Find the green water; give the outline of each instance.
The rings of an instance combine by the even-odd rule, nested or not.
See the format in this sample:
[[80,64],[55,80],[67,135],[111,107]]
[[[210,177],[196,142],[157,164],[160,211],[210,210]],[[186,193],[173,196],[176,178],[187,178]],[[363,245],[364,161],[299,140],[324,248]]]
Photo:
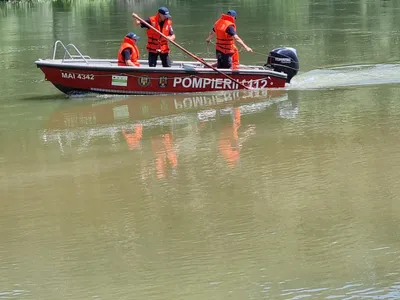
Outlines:
[[[0,3],[0,250],[0,299],[359,299],[400,299],[400,240],[397,232],[400,222],[399,132],[400,116],[400,69],[397,65],[400,17],[398,1],[280,1],[171,1],[166,3],[158,1],[87,1],[20,4]],[[178,43],[199,56],[212,57],[215,49],[204,41],[215,19],[228,9],[236,9],[238,33],[256,53],[241,52],[241,63],[263,65],[270,50],[283,45],[294,47],[298,51],[301,69],[290,88],[281,91],[239,92],[198,95],[66,98],[47,81],[33,63],[36,59],[51,57],[54,40],[73,43],[90,57],[115,58],[122,36],[133,30],[142,36],[140,48],[145,59],[145,35],[142,29],[132,27],[131,12],[148,17],[161,5],[167,5],[172,15]],[[177,61],[189,58],[174,47],[171,56]],[[333,70],[331,66],[352,66]]]

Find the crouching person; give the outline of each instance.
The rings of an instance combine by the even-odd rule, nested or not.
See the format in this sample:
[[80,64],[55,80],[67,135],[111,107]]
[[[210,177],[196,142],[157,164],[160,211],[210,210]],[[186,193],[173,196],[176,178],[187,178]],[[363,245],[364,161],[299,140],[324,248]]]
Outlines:
[[139,38],[135,33],[131,32],[125,36],[118,52],[118,65],[121,66],[140,66],[140,63],[138,61],[140,54],[139,50],[136,44],[136,43]]

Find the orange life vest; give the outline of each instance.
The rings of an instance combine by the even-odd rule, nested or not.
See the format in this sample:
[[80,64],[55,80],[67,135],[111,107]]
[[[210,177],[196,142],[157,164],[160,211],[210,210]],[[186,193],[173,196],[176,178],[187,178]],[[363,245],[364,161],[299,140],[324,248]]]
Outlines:
[[[163,53],[161,54],[169,53],[170,51],[167,39],[163,37],[158,33],[152,29],[148,28],[146,33],[147,33],[148,38],[147,49],[149,52],[156,53]],[[171,25],[172,27],[172,21],[169,19],[165,19],[163,26],[163,28],[160,28],[159,20],[159,16],[158,14],[155,16],[153,16],[149,18],[150,20],[150,24],[158,30],[162,32],[164,35],[169,36]]]
[[232,54],[235,52],[234,37],[226,33],[226,29],[230,26],[233,26],[236,31],[236,26],[234,22],[234,17],[230,16],[231,15],[222,14],[221,18],[215,22],[214,26],[214,30],[216,34],[216,50],[223,52],[222,53],[228,54]]
[[136,65],[134,66],[140,66],[140,64],[138,61],[140,53],[138,48],[133,40],[127,37],[124,37],[123,43],[122,43],[118,52],[118,65],[121,66],[126,66],[125,60],[122,54],[124,50],[129,48],[131,51],[131,56],[130,60]]

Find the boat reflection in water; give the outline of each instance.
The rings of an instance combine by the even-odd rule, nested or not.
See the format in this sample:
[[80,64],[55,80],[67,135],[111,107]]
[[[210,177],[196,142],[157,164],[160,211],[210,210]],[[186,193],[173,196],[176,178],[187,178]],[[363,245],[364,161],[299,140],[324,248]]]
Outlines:
[[269,108],[274,106],[274,114],[279,118],[295,118],[298,113],[298,101],[289,101],[289,96],[292,91],[278,90],[251,90],[204,94],[152,96],[136,96],[90,100],[86,98],[80,103],[67,103],[66,107],[60,109],[51,116],[42,135],[43,141],[47,144],[57,144],[62,153],[81,153],[89,150],[92,145],[99,140],[107,140],[105,147],[114,152],[123,139],[130,151],[137,151],[147,156],[151,148],[153,163],[158,178],[165,178],[168,169],[175,175],[178,166],[180,150],[191,148],[189,136],[198,135],[202,132],[217,132],[218,139],[216,145],[220,154],[230,167],[235,167],[239,159],[241,147],[245,141],[255,134],[256,126],[253,118],[242,119],[247,115],[253,115],[263,112]]

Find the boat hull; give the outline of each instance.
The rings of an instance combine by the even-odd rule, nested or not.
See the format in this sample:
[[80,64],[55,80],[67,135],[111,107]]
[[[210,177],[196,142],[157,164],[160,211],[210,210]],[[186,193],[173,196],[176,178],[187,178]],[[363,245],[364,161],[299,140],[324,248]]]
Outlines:
[[45,75],[45,79],[50,82],[57,88],[64,93],[69,94],[77,92],[90,93],[119,94],[157,94],[180,93],[198,93],[218,91],[240,90],[245,88],[242,84],[251,89],[262,89],[281,88],[285,87],[286,81],[286,75],[271,71],[237,70],[224,70],[224,73],[235,80],[235,82],[225,76],[210,69],[203,68],[199,69],[195,68],[148,68],[120,67],[118,66],[108,67],[92,65],[78,65],[65,63],[55,64],[51,62],[41,61],[36,61],[37,66]]

